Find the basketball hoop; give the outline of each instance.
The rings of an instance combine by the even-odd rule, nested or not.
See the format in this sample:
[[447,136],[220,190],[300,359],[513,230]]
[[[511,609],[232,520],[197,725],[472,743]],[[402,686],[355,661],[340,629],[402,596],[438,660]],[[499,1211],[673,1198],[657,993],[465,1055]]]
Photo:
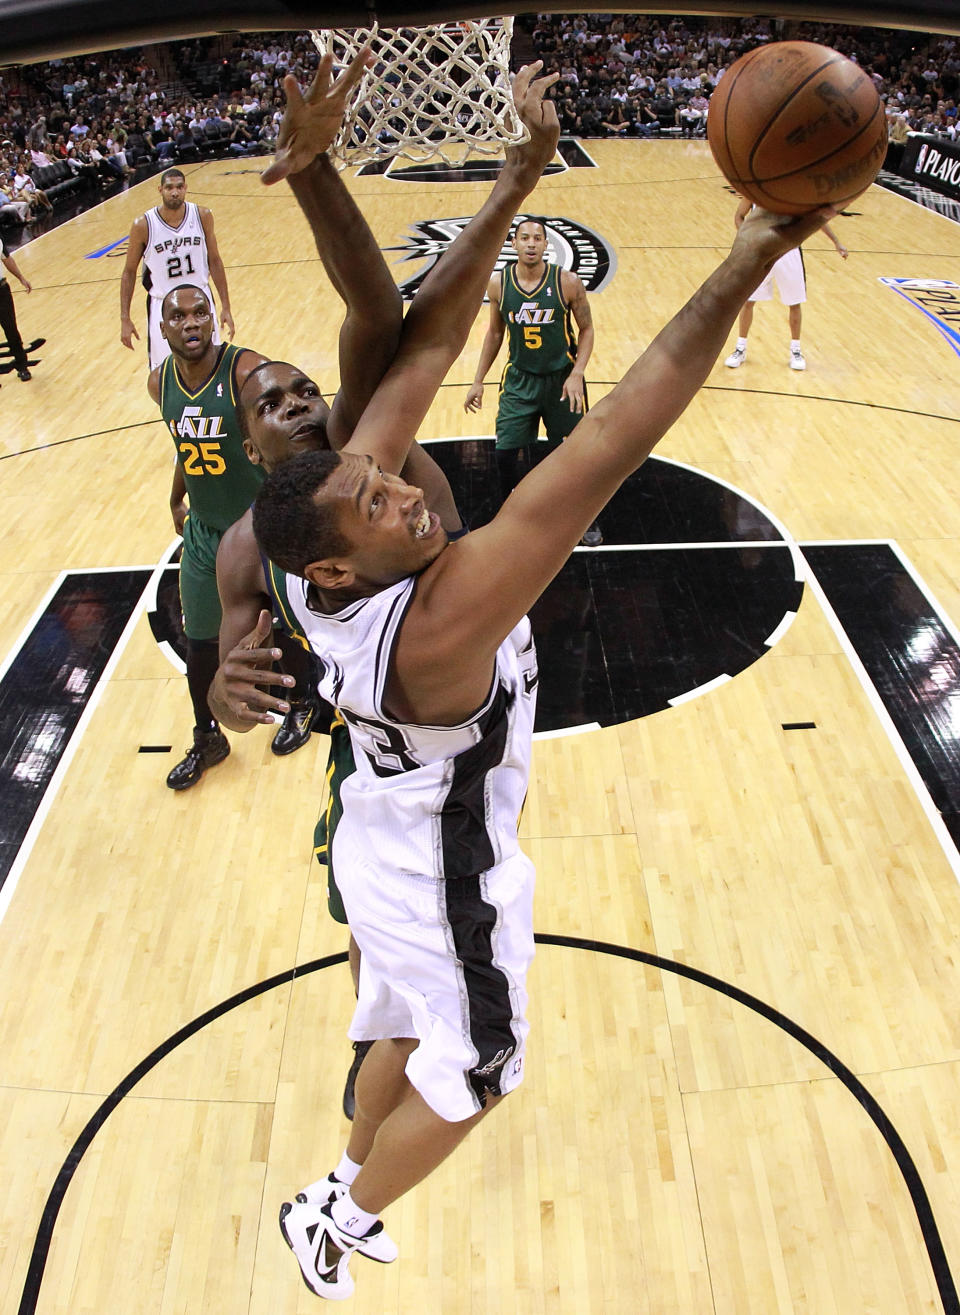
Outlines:
[[508,145],[526,141],[529,135],[514,108],[509,70],[509,55],[513,18],[485,18],[474,21],[450,22],[419,28],[384,29],[375,24],[370,28],[313,30],[310,34],[322,56],[332,51],[336,66],[344,66],[371,40],[377,61],[364,75],[348,101],[343,126],[329,151],[340,167],[386,160],[398,155],[421,162],[439,155],[448,165],[459,165],[470,151],[496,156]]

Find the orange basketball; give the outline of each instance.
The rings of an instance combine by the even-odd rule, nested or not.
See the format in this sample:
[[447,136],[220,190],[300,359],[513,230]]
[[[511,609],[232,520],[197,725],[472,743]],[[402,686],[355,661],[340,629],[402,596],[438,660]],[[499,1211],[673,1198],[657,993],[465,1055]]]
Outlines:
[[734,188],[757,205],[775,213],[798,214],[826,205],[841,207],[864,191],[874,179],[885,158],[887,135],[885,112],[873,81],[857,64],[830,48],[810,42],[791,41],[765,45],[740,57],[724,74],[710,99],[706,133],[717,165]]

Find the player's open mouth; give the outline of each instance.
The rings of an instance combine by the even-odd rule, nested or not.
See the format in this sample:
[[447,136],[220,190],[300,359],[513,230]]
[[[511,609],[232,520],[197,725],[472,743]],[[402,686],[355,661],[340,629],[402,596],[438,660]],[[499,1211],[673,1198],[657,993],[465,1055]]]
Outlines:
[[414,526],[415,537],[419,539],[430,537],[435,531],[439,525],[439,518],[428,510],[425,507]]
[[297,442],[307,438],[312,438],[318,436],[321,432],[321,427],[314,423],[300,426],[291,436],[291,442]]

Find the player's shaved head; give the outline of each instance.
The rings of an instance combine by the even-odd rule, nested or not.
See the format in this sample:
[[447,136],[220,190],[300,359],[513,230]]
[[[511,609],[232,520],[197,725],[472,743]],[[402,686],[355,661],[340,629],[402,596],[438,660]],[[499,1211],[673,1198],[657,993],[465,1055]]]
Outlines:
[[175,297],[178,293],[187,292],[198,294],[203,300],[209,309],[212,310],[212,304],[206,292],[201,288],[196,285],[185,283],[176,286],[168,291],[164,297],[161,304],[161,316],[165,317],[168,311],[171,298]]

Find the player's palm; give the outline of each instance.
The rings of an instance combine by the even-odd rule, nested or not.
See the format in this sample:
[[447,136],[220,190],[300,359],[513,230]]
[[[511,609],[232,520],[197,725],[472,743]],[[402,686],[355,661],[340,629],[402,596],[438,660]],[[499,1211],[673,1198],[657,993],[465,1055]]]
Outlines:
[[371,47],[365,46],[335,81],[331,81],[334,55],[328,54],[321,59],[316,76],[305,95],[301,93],[296,78],[289,73],[284,81],[287,104],[278,137],[275,160],[261,176],[263,182],[269,185],[305,168],[331,145],[342,123],[348,95],[360,80],[373,59]]
[[558,81],[560,75],[556,73],[540,78],[534,76],[542,66],[542,60],[520,68],[513,82],[513,97],[518,116],[530,134],[529,141],[506,148],[507,161],[538,163],[541,171],[555,154],[560,130],[556,107],[553,101],[545,98],[545,92]]
[[831,207],[825,207],[800,215],[776,214],[754,207],[748,214],[739,227],[735,244],[750,246],[771,263],[794,247],[798,246],[838,213]]

